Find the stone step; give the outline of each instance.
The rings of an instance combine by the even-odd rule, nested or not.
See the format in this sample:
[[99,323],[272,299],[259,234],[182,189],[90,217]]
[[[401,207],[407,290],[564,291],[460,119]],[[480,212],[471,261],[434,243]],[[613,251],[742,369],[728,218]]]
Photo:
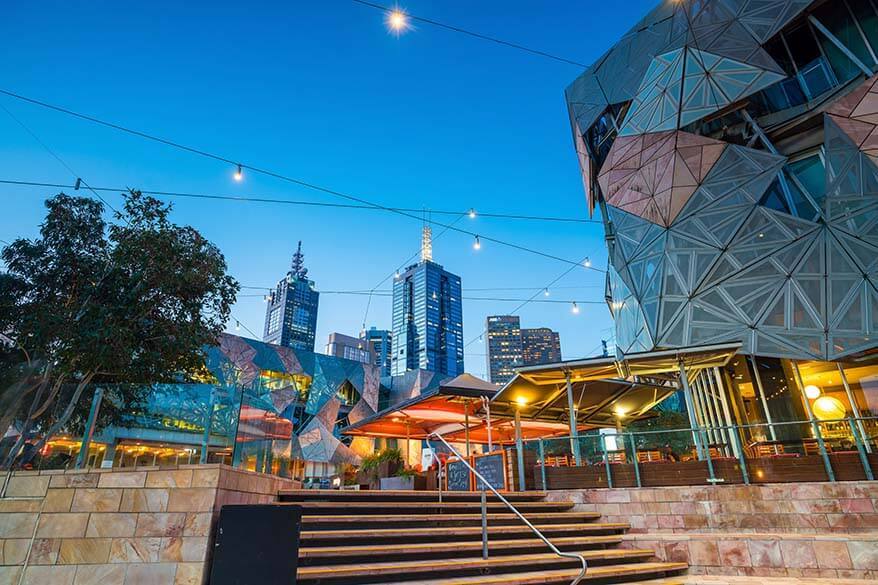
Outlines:
[[[496,575],[472,576],[443,578],[412,581],[381,581],[381,585],[546,585],[560,583],[569,583],[580,574],[578,569],[562,569],[545,571],[500,574]],[[684,571],[688,566],[684,563],[658,562],[639,563],[590,567],[583,581],[618,582],[621,578],[660,575]],[[633,582],[627,579],[623,582]]]
[[[476,557],[399,562],[367,563],[357,563],[345,565],[299,567],[297,581],[302,583],[311,581],[352,583],[373,580],[377,578],[391,577],[395,579],[410,580],[426,574],[463,575],[468,573],[477,575],[486,573],[511,572],[547,567],[579,566],[579,560],[564,558],[550,552],[548,553],[482,558]],[[610,550],[590,550],[578,552],[590,563],[594,562],[604,564],[651,558],[655,554],[650,549],[612,549]]]
[[[373,515],[365,515],[361,514],[351,515],[340,514],[334,515],[311,515],[303,516],[303,530],[322,530],[354,525],[364,528],[370,527],[393,526],[431,525],[435,526],[481,524],[481,513],[449,513],[445,514]],[[599,519],[601,514],[593,512],[569,512],[543,512],[529,513],[526,517],[530,522],[559,523],[589,522]],[[515,514],[490,511],[487,516],[489,525],[517,524],[522,522]]]
[[[315,546],[306,544],[313,541],[324,542],[347,541],[353,544],[358,540],[364,540],[374,543],[403,540],[409,543],[437,541],[481,539],[481,525],[470,527],[433,527],[400,529],[396,528],[388,529],[313,530],[302,531],[300,539],[304,546]],[[542,524],[536,526],[544,535],[569,536],[607,534],[617,534],[631,527],[626,523],[576,523],[574,524]],[[510,538],[523,537],[531,537],[533,533],[529,527],[521,524],[508,526],[488,526],[488,536],[504,535]]]
[[[311,500],[334,501],[369,501],[378,500],[401,501],[439,502],[438,491],[379,490],[348,491],[344,490],[314,490],[281,490],[278,494],[279,501],[307,501]],[[514,492],[505,493],[504,497],[513,502],[534,501],[542,500],[546,496],[546,492],[536,491]],[[452,492],[442,491],[442,501],[480,501],[480,492]],[[488,498],[495,497],[489,493]]]
[[[480,513],[481,509],[480,502],[430,502],[377,500],[364,502],[322,501],[282,502],[282,504],[301,506],[303,510],[303,515],[329,515],[333,514],[348,515],[359,514],[363,515],[376,514],[382,515],[393,514],[435,514],[447,511],[457,512]],[[565,511],[573,508],[574,502],[559,502],[528,501],[515,503],[515,509],[524,514],[536,512]],[[509,508],[503,502],[495,501],[488,501],[486,507],[489,511],[508,512]]]
[[[449,542],[416,544],[408,543],[376,546],[372,545],[350,546],[304,547],[299,549],[299,562],[325,562],[330,559],[339,563],[349,562],[353,559],[368,558],[373,559],[379,555],[383,558],[400,557],[434,556],[462,554],[468,556],[481,553],[482,547],[481,539],[476,541],[453,541]],[[565,537],[552,539],[553,544],[563,550],[574,548],[585,550],[594,547],[616,546],[622,542],[622,537],[618,535],[607,535],[603,536]],[[512,540],[489,540],[489,554],[521,554],[525,551],[543,552],[546,547],[544,542],[536,538],[524,538]]]

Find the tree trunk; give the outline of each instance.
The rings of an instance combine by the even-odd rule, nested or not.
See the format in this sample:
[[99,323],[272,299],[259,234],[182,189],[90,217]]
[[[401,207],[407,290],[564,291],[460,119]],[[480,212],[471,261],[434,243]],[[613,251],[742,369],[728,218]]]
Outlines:
[[85,376],[78,384],[71,398],[64,411],[51,427],[44,433],[42,437],[35,446],[36,451],[39,452],[51,437],[60,431],[68,422],[84,390],[88,386],[95,375],[95,372],[88,372]]
[[7,455],[3,465],[5,469],[10,469],[14,463],[15,459],[19,456],[22,446],[26,440],[31,427],[33,420],[32,414],[37,404],[41,399],[43,393],[50,379],[51,365],[49,365],[46,371],[43,375],[26,417],[19,436],[15,443]]

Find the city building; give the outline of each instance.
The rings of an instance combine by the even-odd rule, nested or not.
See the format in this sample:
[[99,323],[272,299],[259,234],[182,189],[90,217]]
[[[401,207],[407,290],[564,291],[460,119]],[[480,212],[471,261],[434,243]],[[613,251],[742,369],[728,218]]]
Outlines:
[[325,349],[325,354],[350,360],[374,365],[375,359],[368,344],[364,340],[338,333],[330,333]]
[[[603,220],[608,248],[607,301],[615,320],[617,357],[696,345],[740,343],[737,357],[721,368],[707,369],[695,378],[688,406],[691,417],[708,426],[743,423],[768,426],[748,429],[746,439],[788,439],[804,435],[852,438],[850,425],[830,422],[840,418],[878,415],[878,142],[878,34],[876,5],[868,0],[746,2],[741,0],[661,3],[567,88],[566,97],[589,210]],[[878,426],[873,419],[857,423],[863,437],[875,436]],[[824,421],[819,425],[776,424],[810,419]]]
[[410,370],[422,369],[448,376],[456,376],[464,372],[461,279],[433,261],[430,228],[425,225],[422,236],[421,261],[407,268],[394,279],[393,290],[392,342],[391,375],[401,375]]
[[319,293],[316,289],[314,281],[307,278],[308,271],[304,266],[304,259],[300,241],[296,252],[293,256],[290,270],[284,278],[279,281],[276,287],[266,298],[267,304],[263,341],[305,351],[314,352],[319,298]]
[[486,322],[486,354],[488,375],[490,382],[504,384],[511,380],[515,373],[515,369],[524,366],[539,365],[561,361],[560,335],[548,328],[520,328],[520,317],[512,315],[488,316]]
[[392,337],[392,331],[388,330],[380,330],[374,327],[361,331],[360,337],[368,346],[374,359],[373,364],[380,367],[382,377],[386,377],[391,375]]
[[541,328],[521,328],[522,350],[522,361],[525,366],[539,365],[561,361],[561,352],[560,337],[559,333],[545,327]]
[[488,377],[489,381],[498,384],[504,384],[513,378],[516,368],[523,365],[522,331],[519,317],[512,315],[502,315],[500,316],[487,316],[486,321],[486,330],[485,344]]

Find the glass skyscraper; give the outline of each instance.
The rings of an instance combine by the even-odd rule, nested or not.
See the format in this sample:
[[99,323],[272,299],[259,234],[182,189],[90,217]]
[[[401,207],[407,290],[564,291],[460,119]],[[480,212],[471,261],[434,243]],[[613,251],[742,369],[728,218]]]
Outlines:
[[450,376],[456,376],[464,372],[462,318],[461,278],[447,271],[440,265],[432,261],[431,247],[427,243],[429,239],[429,228],[425,228],[421,262],[410,266],[394,280],[393,291],[392,346],[391,375],[400,375],[409,370],[422,369]]
[[372,364],[381,367],[381,376],[386,377],[391,375],[392,337],[392,332],[388,330],[380,330],[372,326],[370,329],[361,331],[360,335],[360,339],[366,342],[375,360]]
[[513,315],[488,316],[486,320],[487,342],[487,368],[490,382],[504,384],[510,381],[515,376],[515,369],[524,366],[539,365],[561,361],[560,335],[547,327],[527,329],[520,326],[520,317]]
[[308,270],[304,267],[304,256],[301,251],[301,242],[299,242],[297,250],[293,256],[291,269],[284,278],[279,281],[274,291],[268,296],[263,341],[305,351],[314,351],[319,299],[319,294],[316,290],[314,281],[307,279]]

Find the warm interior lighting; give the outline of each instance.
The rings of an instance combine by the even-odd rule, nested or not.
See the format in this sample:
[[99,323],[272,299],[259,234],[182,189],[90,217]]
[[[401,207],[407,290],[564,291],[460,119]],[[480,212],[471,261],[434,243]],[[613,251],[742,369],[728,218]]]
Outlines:
[[528,402],[526,398],[522,396],[520,396],[516,398],[516,402],[519,406],[523,406],[527,405],[527,401]]
[[821,420],[837,420],[844,419],[847,413],[844,404],[836,398],[828,396],[821,396],[814,401],[813,406],[814,415]]
[[617,417],[622,418],[627,414],[627,410],[621,406],[617,406],[614,410],[614,413]]
[[806,385],[804,389],[806,397],[811,400],[819,399],[822,393],[821,390],[818,386],[814,385]]

